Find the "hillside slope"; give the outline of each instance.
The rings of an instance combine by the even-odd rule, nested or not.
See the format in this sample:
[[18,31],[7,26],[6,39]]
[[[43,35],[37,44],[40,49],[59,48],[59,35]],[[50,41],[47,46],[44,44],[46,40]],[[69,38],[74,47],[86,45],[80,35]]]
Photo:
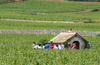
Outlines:
[[[100,4],[98,3],[78,3],[74,2],[76,3],[72,2],[61,2],[45,1],[29,0],[25,0],[27,1],[17,2],[5,4],[0,5],[0,16],[1,14],[0,18],[5,18],[10,19],[8,18],[13,19],[22,19],[41,20],[56,21],[72,21],[77,22],[87,20],[91,20],[99,22],[100,21],[99,18],[100,15],[98,15],[99,13],[100,12],[86,13],[81,14],[83,13],[77,13],[79,14],[75,13],[74,14],[72,13],[65,13],[68,12],[79,12],[84,10],[85,9],[95,9],[100,8]],[[55,14],[56,13],[58,14]],[[59,14],[60,13],[62,14]]]

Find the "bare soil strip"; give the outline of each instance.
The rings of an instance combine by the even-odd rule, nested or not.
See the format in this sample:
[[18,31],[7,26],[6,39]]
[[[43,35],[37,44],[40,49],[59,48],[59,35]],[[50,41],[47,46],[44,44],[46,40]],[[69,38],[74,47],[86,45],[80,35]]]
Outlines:
[[0,19],[3,20],[14,21],[18,21],[31,22],[48,22],[61,23],[74,23],[74,22],[62,21],[42,21],[30,20],[26,20],[14,19]]
[[[51,34],[56,35],[62,32],[68,32],[68,30],[0,30],[0,34]],[[77,31],[73,30],[73,32],[76,32],[83,36],[97,36],[95,35],[100,34],[100,31],[94,31],[96,32],[90,31]]]
[[[50,14],[61,14],[66,13],[64,14],[73,13],[81,13],[90,12],[94,10],[95,9],[84,9],[84,10],[77,12],[64,12],[52,13]],[[99,7],[98,10],[100,11]],[[41,14],[43,14],[42,12]],[[46,13],[45,12],[45,14],[46,14]]]

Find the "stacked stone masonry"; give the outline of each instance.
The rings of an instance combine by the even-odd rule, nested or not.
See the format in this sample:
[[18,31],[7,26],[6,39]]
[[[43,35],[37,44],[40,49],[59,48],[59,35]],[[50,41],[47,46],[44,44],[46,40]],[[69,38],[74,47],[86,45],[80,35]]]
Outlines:
[[[6,33],[15,34],[52,34],[56,35],[62,32],[68,32],[68,30],[0,30],[0,34],[8,34]],[[90,31],[75,31],[75,30],[72,32],[76,32],[83,36],[97,36],[95,35],[100,34],[100,31],[94,31],[96,32]]]

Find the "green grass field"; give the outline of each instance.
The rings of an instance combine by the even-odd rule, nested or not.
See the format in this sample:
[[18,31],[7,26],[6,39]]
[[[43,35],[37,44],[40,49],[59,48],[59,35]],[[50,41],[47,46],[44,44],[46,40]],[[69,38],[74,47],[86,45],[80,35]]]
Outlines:
[[[85,9],[95,9],[100,8],[100,4],[98,3],[82,3],[66,2],[59,2],[45,1],[29,0],[25,1],[19,2],[4,4],[0,5],[0,16],[1,14],[0,18],[4,18],[17,19],[22,19],[35,20],[39,20],[54,21],[66,21],[81,22],[85,22],[83,21],[88,20],[94,22],[100,22],[100,17],[99,19],[100,15],[99,16],[100,12],[96,12],[82,13],[64,13],[67,12],[77,12],[81,11]],[[47,13],[45,14],[36,14],[38,13]],[[63,14],[59,14],[59,12],[61,13]]]
[[11,0],[0,0],[0,4],[2,2],[6,2]]
[[[48,41],[57,35],[45,34],[0,34],[0,65],[99,65],[100,63],[100,40],[100,36],[93,36],[95,37],[89,36],[83,36],[83,38],[84,38],[91,43],[91,49],[72,50],[68,50],[66,47],[65,50],[56,50],[58,51],[52,50],[47,50],[47,51],[43,49],[39,50],[33,50],[32,45],[33,43],[31,42],[35,41],[40,43],[41,39],[47,39]],[[5,4],[0,5],[0,19],[20,19],[31,20],[35,20],[54,21],[63,21],[82,22],[87,21],[96,22],[100,22],[100,11],[96,12],[80,13],[65,13],[68,12],[79,12],[85,9],[95,9],[100,8],[100,4],[98,3],[85,3],[63,2],[59,2],[34,0],[25,0],[27,1],[17,2]],[[43,29],[52,30],[69,30],[69,28],[72,28],[73,30],[90,31],[100,31],[100,23],[65,23],[41,22],[32,22],[14,21],[10,21],[0,20],[0,30],[45,30]],[[36,14],[38,13],[46,13],[44,14]],[[0,0],[1,3],[2,0]]]
[[61,50],[56,50],[58,51],[52,50],[47,50],[49,51],[41,50],[33,50],[32,47],[32,43],[33,41],[37,41],[37,42],[42,38],[47,38],[49,40],[53,38],[55,36],[53,35],[48,35],[42,34],[38,35],[34,34],[0,34],[1,39],[0,40],[0,64],[3,65],[28,65],[26,64],[31,65],[53,65],[51,64],[56,65],[64,65],[66,64],[71,65],[75,64],[74,65],[78,64],[76,65],[99,65],[100,61],[100,56],[99,58],[100,54],[99,55],[100,51],[100,41],[98,41],[100,38],[100,37],[95,37],[89,36],[91,37],[85,36],[83,37],[88,40],[88,42],[89,40],[91,44],[91,48],[89,51],[88,49],[82,50],[78,51],[80,50],[67,50],[69,49]]
[[[100,4],[98,3],[81,3],[67,2],[58,2],[48,1],[44,1],[30,0],[25,0],[27,1],[17,2],[13,3],[5,4],[0,5],[0,11],[4,11],[7,12],[7,11],[19,13],[22,14],[20,13],[25,14],[31,14],[39,12],[40,14],[40,12],[43,13],[43,12],[46,13],[50,13],[65,12],[74,12],[81,11],[85,9],[93,9],[100,8]],[[73,6],[74,5],[76,6]]]
[[82,13],[68,13],[54,14],[55,13],[49,14],[51,13],[45,14],[32,15],[24,14],[19,14],[12,12],[7,13],[9,12],[1,12],[0,15],[1,15],[0,18],[3,19],[9,19],[7,18],[14,19],[19,19],[32,20],[40,20],[44,21],[42,20],[47,21],[67,21],[71,22],[69,21],[74,22],[83,22],[87,20],[88,21],[96,22],[100,22],[100,17],[99,19],[100,15],[99,16],[100,12],[96,12]]
[[100,31],[100,28],[99,30],[100,26],[100,23],[58,23],[48,22],[50,23],[46,22],[25,22],[21,21],[23,22],[19,21],[10,21],[0,20],[0,30],[45,30],[43,29],[52,30],[69,30],[69,28],[73,28],[71,29],[76,30],[89,31]]

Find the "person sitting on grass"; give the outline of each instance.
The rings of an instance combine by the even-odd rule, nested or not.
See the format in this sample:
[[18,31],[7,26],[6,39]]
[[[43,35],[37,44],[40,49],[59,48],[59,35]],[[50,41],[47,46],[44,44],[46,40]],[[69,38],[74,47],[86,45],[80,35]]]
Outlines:
[[41,49],[41,42],[38,47],[38,49]]
[[45,50],[49,49],[50,45],[49,47],[49,43],[48,45],[46,41],[44,48]]
[[33,50],[36,43],[34,40],[32,47],[33,47]]
[[91,47],[90,41],[88,44],[88,49],[92,48]]
[[54,45],[52,41],[51,40],[49,45],[51,50],[52,49],[54,48]]
[[44,50],[45,43],[43,43],[43,47],[42,47]]
[[64,45],[59,42],[59,46],[58,44],[59,49],[64,49]]
[[71,43],[68,43],[68,48],[71,49],[72,49]]
[[77,47],[75,43],[73,43],[73,45],[72,49],[76,49]]
[[38,41],[35,46],[33,47],[37,50],[39,46],[38,43]]
[[56,50],[60,49],[59,48],[57,43],[55,49]]

